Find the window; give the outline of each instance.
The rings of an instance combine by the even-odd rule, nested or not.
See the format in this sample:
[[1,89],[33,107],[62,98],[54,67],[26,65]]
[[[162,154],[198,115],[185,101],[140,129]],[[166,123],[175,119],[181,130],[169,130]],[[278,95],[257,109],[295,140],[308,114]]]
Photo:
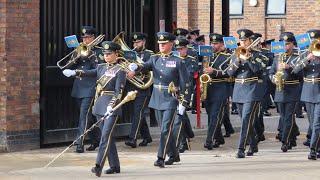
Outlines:
[[229,3],[229,12],[230,16],[242,16],[243,14],[243,0],[230,0]]
[[267,0],[266,15],[285,15],[286,13],[286,0]]

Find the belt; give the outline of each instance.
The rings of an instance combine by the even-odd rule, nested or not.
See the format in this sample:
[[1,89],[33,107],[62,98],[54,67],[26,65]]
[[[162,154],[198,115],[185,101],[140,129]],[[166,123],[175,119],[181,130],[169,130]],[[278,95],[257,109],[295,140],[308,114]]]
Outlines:
[[101,97],[103,95],[114,95],[115,92],[113,91],[101,91],[100,93]]
[[284,84],[290,85],[293,84],[299,84],[300,83],[299,80],[287,80],[289,81],[284,81]]
[[314,83],[312,84],[316,83],[319,83],[320,82],[320,78],[304,78],[304,82]]
[[249,82],[258,81],[259,80],[258,77],[253,77],[249,78],[236,78],[235,81],[237,83],[241,83],[241,84]]
[[229,82],[229,78],[223,78],[219,79],[211,79],[209,83],[211,84],[212,83],[227,82]]

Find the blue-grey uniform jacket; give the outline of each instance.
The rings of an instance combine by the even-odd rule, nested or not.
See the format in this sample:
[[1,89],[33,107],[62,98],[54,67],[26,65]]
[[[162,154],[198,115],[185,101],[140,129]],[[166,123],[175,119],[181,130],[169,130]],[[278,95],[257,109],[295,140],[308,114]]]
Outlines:
[[223,52],[218,52],[220,53],[215,53],[213,57],[210,60],[209,66],[210,66],[216,70],[211,74],[210,73],[211,81],[208,85],[207,93],[207,97],[206,101],[211,102],[219,100],[219,101],[224,100],[226,100],[229,96],[230,87],[229,86],[229,75],[225,73],[222,72],[222,70],[226,69],[229,63],[225,61],[230,57],[230,54]]
[[248,60],[239,62],[237,57],[232,55],[231,60],[231,64],[229,68],[227,70],[228,75],[230,76],[234,76],[235,78],[235,85],[234,85],[232,101],[236,103],[246,103],[256,101],[260,101],[261,97],[260,92],[259,94],[260,87],[258,83],[258,81],[262,81],[258,78],[262,71],[262,66],[259,59],[260,57],[260,53],[255,51],[251,51],[252,55]]
[[318,57],[316,60],[306,61],[303,63],[299,63],[294,67],[293,71],[296,75],[297,74],[301,73],[302,70],[304,75],[304,79],[301,96],[301,101],[312,103],[320,103],[320,60]]
[[151,56],[151,58],[141,66],[139,70],[143,72],[149,71],[153,71],[154,76],[153,85],[153,89],[151,97],[149,104],[149,107],[158,110],[163,110],[176,109],[178,104],[177,98],[168,93],[168,85],[173,81],[175,86],[179,88],[179,93],[180,93],[179,97],[183,95],[184,99],[183,100],[183,105],[187,106],[189,100],[190,94],[187,89],[189,88],[189,75],[185,65],[182,61],[178,56],[173,56],[172,53],[168,55],[164,55],[158,54]]
[[278,65],[280,60],[283,59],[282,61],[289,65],[290,67],[289,69],[285,69],[283,78],[284,80],[284,87],[282,91],[275,91],[275,96],[274,101],[277,102],[293,102],[300,101],[301,91],[301,84],[303,76],[302,71],[298,73],[293,73],[293,68],[292,68],[296,60],[297,60],[298,54],[294,53],[290,55],[287,55],[284,57],[281,55],[276,56],[273,62],[272,69],[271,67],[270,73],[270,77],[272,82],[274,82],[274,75],[276,74]]
[[[77,72],[77,75],[81,77],[91,77],[96,79],[97,81],[97,86],[99,85],[98,84],[102,85],[102,89],[100,90],[97,88],[96,97],[92,112],[95,115],[103,116],[106,112],[107,110],[107,106],[112,106],[112,107],[118,103],[121,99],[122,94],[126,81],[126,72],[121,69],[117,64],[112,64],[102,63],[104,64],[99,64],[96,69],[88,70],[82,70]],[[116,114],[120,114],[120,111],[117,111]]]
[[[129,81],[127,81],[125,89],[127,90],[125,91],[130,91],[137,90],[138,92],[137,96],[141,97],[150,96],[151,94],[150,88],[144,89],[145,90],[138,88]],[[145,50],[138,52],[137,53],[138,57],[140,57],[143,62],[145,62],[149,60],[151,56],[152,55],[154,54],[153,51],[146,49]]]
[[[96,79],[93,77],[76,77],[73,83],[73,87],[72,89],[71,96],[75,98],[79,98],[94,97],[95,91],[95,87]],[[78,59],[77,63],[73,65],[70,69],[87,70],[95,69],[96,67],[101,61],[100,59],[104,57],[102,56],[101,58],[101,50],[96,48],[93,50],[93,54],[89,55],[89,57],[80,57],[80,59]]]

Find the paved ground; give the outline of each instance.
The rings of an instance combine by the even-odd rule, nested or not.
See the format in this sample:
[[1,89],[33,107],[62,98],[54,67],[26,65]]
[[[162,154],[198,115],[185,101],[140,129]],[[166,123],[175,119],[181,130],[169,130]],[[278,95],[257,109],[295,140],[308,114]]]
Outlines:
[[[149,147],[132,149],[125,146],[123,140],[117,143],[121,164],[121,174],[111,175],[104,175],[100,178],[117,179],[201,179],[207,178],[216,179],[270,179],[274,178],[281,179],[320,179],[320,160],[316,161],[307,161],[308,149],[302,145],[305,135],[304,133],[298,138],[298,146],[287,153],[282,153],[280,149],[281,144],[275,140],[275,130],[277,126],[277,116],[264,119],[268,133],[266,135],[267,139],[259,145],[259,151],[255,156],[242,159],[236,159],[235,156],[238,139],[238,133],[229,138],[226,138],[226,144],[219,148],[211,151],[203,149],[203,143],[205,139],[205,129],[200,129],[196,130],[196,137],[191,141],[192,150],[185,153],[181,154],[181,163],[161,169],[153,166],[153,163],[156,158],[156,153],[158,142],[158,131],[156,127],[152,129],[154,141]],[[42,167],[66,147],[60,147],[56,148],[50,148],[28,151],[0,154],[0,179],[93,179],[97,178],[89,171],[94,164],[96,152],[77,154],[72,152],[73,148],[66,153],[47,169]],[[301,131],[306,133],[307,125],[307,119],[297,119]],[[236,116],[232,116],[232,122],[237,127],[240,122]]]

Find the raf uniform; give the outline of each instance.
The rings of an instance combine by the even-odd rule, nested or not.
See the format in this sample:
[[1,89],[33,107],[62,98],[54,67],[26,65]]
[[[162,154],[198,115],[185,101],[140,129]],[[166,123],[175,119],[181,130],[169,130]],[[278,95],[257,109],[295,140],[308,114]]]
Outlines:
[[[275,97],[274,101],[277,102],[278,107],[280,115],[282,135],[281,137],[282,145],[281,149],[284,153],[293,146],[295,146],[295,137],[297,134],[297,127],[295,121],[295,110],[296,104],[300,101],[301,89],[301,84],[300,82],[302,77],[302,73],[296,74],[292,73],[293,68],[292,67],[295,62],[292,61],[297,60],[298,54],[293,52],[290,54],[283,54],[276,57],[274,61],[270,72],[271,74],[271,78],[272,82],[275,82],[274,76],[278,70],[279,61],[284,61],[282,62],[290,66],[289,68],[283,70],[284,74],[283,76],[284,82],[284,86],[283,90],[275,92]],[[280,40],[287,42],[295,43],[295,39],[293,33],[289,32],[285,32],[280,35]]]
[[[208,116],[208,129],[206,141],[204,147],[210,150],[214,147],[216,148],[223,144],[224,144],[224,139],[221,132],[221,127],[224,115],[227,102],[229,87],[229,82],[228,84],[229,76],[222,71],[227,68],[228,64],[226,61],[230,56],[230,54],[223,52],[216,52],[213,57],[209,59],[209,67],[212,67],[214,70],[212,74],[210,74],[211,80],[207,86],[207,97],[205,101],[205,105]],[[209,35],[210,39],[210,43],[223,43],[223,36],[215,33]],[[213,145],[213,140],[215,141]]]
[[[137,137],[139,130],[143,140],[139,145],[140,146],[146,146],[147,144],[152,142],[152,140],[148,126],[145,118],[147,107],[147,103],[149,102],[150,96],[150,88],[148,88],[144,90],[138,88],[134,85],[130,83],[126,83],[126,87],[125,89],[129,91],[137,90],[138,92],[136,99],[131,102],[130,102],[128,107],[133,110],[132,114],[130,114],[132,122],[131,129],[129,135],[130,140],[125,142],[125,144],[134,148],[136,147],[136,143]],[[150,50],[146,49],[142,49],[141,51],[136,51],[138,56],[141,60],[145,62],[149,60],[151,56],[151,55],[155,54]],[[147,35],[143,33],[142,33],[137,32],[132,34],[132,41],[134,42],[138,41],[142,41],[146,39]],[[123,112],[126,114],[129,112]]]
[[[309,101],[304,98],[304,100],[302,99],[300,100],[305,102],[307,113],[308,120],[309,122],[309,126],[307,134],[307,139],[303,144],[309,147],[310,145],[311,138],[312,134],[312,130],[314,115],[313,117],[314,107],[314,103],[310,103]],[[314,29],[310,29],[312,30],[307,31],[312,41],[316,39],[320,38],[320,30]],[[305,85],[303,85],[302,92],[302,96],[309,96],[309,94],[311,98],[312,94],[313,93],[306,94],[304,93]],[[306,72],[309,68],[304,68]],[[304,81],[304,84],[308,85],[308,83]],[[304,58],[306,57],[302,57],[300,58]],[[307,78],[306,75],[305,78]],[[317,62],[316,60],[315,62]],[[312,113],[309,113],[310,112]]]
[[[185,89],[189,87],[187,83],[189,79],[187,70],[184,63],[183,64],[180,58],[169,53],[170,54],[158,54],[151,56],[150,60],[142,65],[140,71],[153,71],[154,75],[154,80],[153,89],[149,104],[149,107],[155,109],[156,117],[161,127],[161,131],[160,140],[158,151],[158,159],[154,164],[155,166],[164,167],[164,160],[169,147],[169,142],[171,141],[173,132],[172,128],[176,114],[178,103],[177,97],[173,97],[173,95],[168,92],[168,86],[172,81],[176,87],[179,87],[180,92],[185,92]],[[166,43],[171,42],[175,40],[175,36],[173,34],[166,32],[158,32],[157,35],[158,39],[158,43]],[[182,99],[183,106],[187,106],[187,101]],[[179,152],[173,152],[173,154],[177,154]],[[173,151],[177,151],[174,147]],[[170,144],[176,144],[174,142]],[[180,94],[184,95],[183,93]]]
[[[78,125],[77,138],[84,133],[84,131],[91,125],[88,123],[92,123],[93,119],[92,115],[90,111],[95,91],[95,86],[96,80],[92,77],[76,77],[73,83],[73,86],[71,96],[75,98],[80,109],[79,123]],[[91,52],[91,54],[87,57],[80,57],[77,63],[72,66],[71,69],[88,70],[95,69],[101,57],[101,50],[95,47]],[[88,134],[92,142],[91,143],[92,145],[86,150],[94,150],[98,146],[99,142],[99,131],[95,129]],[[96,30],[91,26],[83,26],[81,32],[82,37],[90,36],[94,36],[96,34]],[[84,146],[83,144],[84,138],[81,138],[77,143],[76,152],[80,153],[84,152]]]
[[[187,113],[182,114],[184,115],[179,115],[175,121],[174,125],[174,129],[173,131],[174,133],[173,138],[174,138],[176,142],[176,146],[172,146],[172,148],[179,148],[179,152],[182,153],[186,150],[189,149],[188,143],[188,139],[194,137],[194,132],[193,132],[189,117],[188,117]],[[198,71],[198,66],[196,61],[194,57],[188,55],[183,57],[180,55],[181,60],[185,65],[188,72],[189,78],[190,78],[188,82],[189,86],[187,93],[189,95],[193,94],[194,92],[193,76],[196,71]],[[187,39],[183,38],[178,38],[175,42],[175,47],[177,48],[181,48],[186,47],[189,43]],[[169,158],[175,156],[171,154],[172,150],[168,152]],[[171,164],[174,162],[172,161],[167,161],[166,164]],[[174,159],[169,159],[172,160]]]
[[[112,64],[108,63],[104,63],[98,65],[96,69],[88,70],[77,70],[76,72],[77,76],[82,77],[91,77],[97,79],[97,89],[92,113],[100,120],[107,112],[109,107],[113,107],[120,102],[125,84],[126,80],[126,72],[122,70],[122,68],[115,63]],[[101,122],[100,126],[101,132],[101,138],[97,156],[96,161],[96,165],[91,171],[100,177],[105,161],[108,156],[108,160],[110,168],[104,173],[108,174],[115,173],[120,173],[120,164],[118,156],[114,137],[113,136],[113,131],[117,121],[118,117],[121,113],[120,110],[116,110],[110,117]],[[120,45],[110,41],[102,42],[103,53],[109,53],[116,52],[121,49]]]
[[[301,101],[306,103],[307,112],[309,121],[312,127],[309,126],[308,135],[311,136],[310,149],[310,155],[307,157],[310,159],[317,159],[317,153],[319,146],[320,121],[320,91],[319,87],[320,79],[320,62],[319,57],[315,57],[315,59],[307,60],[303,57],[300,62],[296,64],[293,70],[294,73],[299,74],[302,70],[304,75],[303,88],[302,86]],[[316,38],[320,37],[320,30],[310,30],[308,32],[311,38]],[[312,133],[310,135],[309,132],[311,128]],[[318,156],[319,158],[319,153]]]
[[[233,96],[232,100],[236,103],[238,108],[240,117],[242,122],[238,149],[237,158],[244,158],[245,156],[244,152],[245,148],[248,138],[250,138],[250,148],[246,155],[252,156],[254,152],[257,152],[257,143],[255,138],[255,134],[253,125],[256,118],[258,114],[260,97],[259,90],[260,88],[258,83],[259,79],[258,77],[262,70],[261,64],[260,64],[258,59],[261,55],[255,51],[251,51],[252,56],[247,60],[243,60],[239,57],[235,56],[231,58],[231,63],[229,68],[227,71],[228,74],[235,77],[235,83],[233,92]],[[253,31],[246,29],[241,29],[237,31],[241,40],[245,40],[253,36]]]

